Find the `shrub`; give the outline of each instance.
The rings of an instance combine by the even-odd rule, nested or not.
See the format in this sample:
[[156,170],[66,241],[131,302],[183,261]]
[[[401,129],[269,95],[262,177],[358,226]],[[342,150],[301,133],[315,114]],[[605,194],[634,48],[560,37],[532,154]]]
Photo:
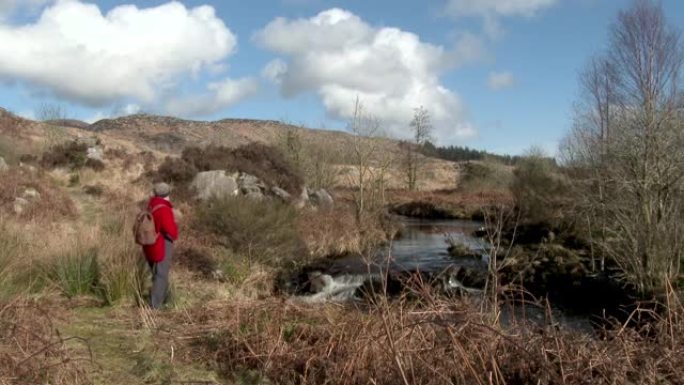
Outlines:
[[253,143],[237,148],[233,153],[234,157],[233,169],[252,174],[258,177],[268,184],[278,186],[286,190],[292,194],[298,194],[301,190],[303,183],[303,179],[299,171],[290,165],[283,155],[277,148],[257,143]]
[[163,181],[179,185],[191,181],[198,172],[198,170],[195,165],[183,159],[167,157],[159,167],[157,172],[156,181]]
[[38,162],[38,158],[36,155],[30,154],[23,154],[19,156],[19,162],[23,163],[24,164],[37,164]]
[[73,169],[78,169],[84,167],[88,158],[87,157],[87,145],[73,141],[67,143],[59,144],[54,146],[43,154],[41,161],[42,166],[47,168],[66,167]]
[[521,211],[523,221],[530,223],[545,223],[556,226],[563,217],[562,212],[568,205],[570,188],[569,179],[561,173],[553,160],[545,157],[539,153],[531,153],[530,155],[521,159],[518,163],[511,186],[511,191],[517,206]]
[[306,252],[296,230],[296,210],[290,206],[274,201],[257,201],[239,197],[221,199],[215,199],[204,204],[198,210],[199,225],[217,236],[219,243],[239,254],[246,257],[250,265],[255,262],[259,262],[273,266],[281,266],[290,262],[295,262],[298,255]]
[[207,146],[206,148],[192,147],[186,147],[182,153],[182,160],[195,167],[199,171],[206,171],[227,169],[233,162],[233,157],[232,153],[234,150],[226,147],[218,146]]
[[100,184],[97,184],[93,185],[83,186],[83,191],[87,194],[92,196],[99,197],[103,195],[104,193],[104,186]]
[[75,141],[59,144],[52,147],[42,155],[40,164],[44,167],[49,168],[66,167],[70,169],[75,170],[87,167],[91,168],[96,171],[101,171],[105,167],[102,161],[94,159],[88,159],[87,154],[88,146],[84,143],[80,143]]
[[92,169],[97,172],[101,171],[105,169],[105,165],[101,160],[95,159],[87,159],[84,166]]
[[177,251],[175,258],[176,263],[180,266],[182,266],[193,272],[197,273],[204,278],[210,278],[219,268],[219,263],[213,256],[203,250],[192,247],[186,247],[188,248],[183,248]]
[[461,177],[459,185],[459,189],[463,191],[480,191],[503,190],[508,189],[511,182],[512,175],[507,166],[497,162],[491,161],[481,161],[479,162],[466,162],[461,165]]

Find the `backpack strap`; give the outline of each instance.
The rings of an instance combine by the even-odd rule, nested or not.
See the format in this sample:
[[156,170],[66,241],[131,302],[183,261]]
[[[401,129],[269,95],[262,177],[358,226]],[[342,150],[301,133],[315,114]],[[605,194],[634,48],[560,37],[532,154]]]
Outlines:
[[150,211],[151,215],[152,214],[157,210],[164,207],[168,207],[168,206],[161,204],[154,206]]

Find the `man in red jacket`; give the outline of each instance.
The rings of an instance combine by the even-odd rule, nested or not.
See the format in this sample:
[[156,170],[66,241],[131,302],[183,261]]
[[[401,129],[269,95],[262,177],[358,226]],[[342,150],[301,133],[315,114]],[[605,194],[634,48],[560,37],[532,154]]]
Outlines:
[[152,214],[158,236],[155,244],[147,246],[143,246],[144,253],[152,271],[153,279],[153,284],[150,295],[150,305],[153,309],[157,309],[163,304],[166,299],[169,281],[169,273],[171,264],[173,243],[178,239],[178,230],[173,211],[173,207],[169,199],[170,187],[167,183],[158,183],[153,188],[154,195],[150,200],[148,204],[148,209]]

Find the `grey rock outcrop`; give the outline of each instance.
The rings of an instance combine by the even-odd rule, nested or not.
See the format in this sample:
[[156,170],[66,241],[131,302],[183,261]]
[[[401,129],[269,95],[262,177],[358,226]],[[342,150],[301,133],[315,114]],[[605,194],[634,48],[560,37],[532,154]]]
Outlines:
[[215,170],[211,171],[201,172],[196,175],[191,185],[191,187],[195,190],[197,198],[201,200],[207,200],[213,197],[219,197],[219,198],[239,195],[239,189],[235,176],[227,175],[225,170]]
[[98,146],[94,146],[96,147],[91,147],[87,148],[87,152],[86,156],[87,158],[92,160],[103,161],[104,156],[104,152],[102,148]]
[[271,188],[271,192],[277,197],[283,201],[285,202],[289,202],[291,198],[291,196],[288,192],[281,188],[276,186],[275,186]]
[[16,197],[14,201],[13,208],[15,214],[19,215],[23,213],[27,206],[29,206],[30,202],[26,199],[20,197]]
[[309,197],[312,203],[316,206],[329,208],[333,206],[334,201],[331,195],[324,189],[319,189],[309,194]]
[[258,178],[250,174],[245,173],[241,173],[237,180],[238,185],[242,194],[247,195],[255,195],[259,194],[263,195],[264,190],[266,189],[266,185]]
[[309,198],[309,193],[308,188],[304,187],[301,194],[297,198],[294,203],[295,208],[298,209],[302,209],[306,207],[310,201]]
[[256,201],[260,201],[264,199],[265,198],[264,194],[259,191],[250,191],[245,194],[245,196],[246,198],[251,199]]
[[24,199],[26,199],[31,201],[35,201],[40,200],[41,196],[39,192],[36,189],[32,188],[28,188],[23,192],[22,197]]

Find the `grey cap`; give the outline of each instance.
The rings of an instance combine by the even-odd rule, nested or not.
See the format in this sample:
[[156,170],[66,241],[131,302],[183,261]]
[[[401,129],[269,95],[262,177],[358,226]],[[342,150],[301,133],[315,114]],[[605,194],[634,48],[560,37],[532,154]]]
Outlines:
[[156,196],[162,197],[166,197],[170,194],[171,190],[170,186],[168,184],[161,182],[163,183],[158,183],[154,185],[153,191]]

